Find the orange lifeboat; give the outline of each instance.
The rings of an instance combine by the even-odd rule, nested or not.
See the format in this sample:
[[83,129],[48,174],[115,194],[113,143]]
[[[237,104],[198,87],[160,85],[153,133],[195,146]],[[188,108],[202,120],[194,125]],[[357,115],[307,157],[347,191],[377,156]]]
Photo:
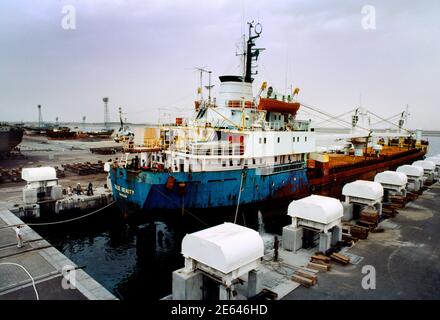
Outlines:
[[274,99],[266,98],[260,98],[259,104],[258,106],[258,110],[265,110],[268,112],[274,112],[287,113],[292,114],[294,117],[300,107],[300,103],[296,102],[285,102]]

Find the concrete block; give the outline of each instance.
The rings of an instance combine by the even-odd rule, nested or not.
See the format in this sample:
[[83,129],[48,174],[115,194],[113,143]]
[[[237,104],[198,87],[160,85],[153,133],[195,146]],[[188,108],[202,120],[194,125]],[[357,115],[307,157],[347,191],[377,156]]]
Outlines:
[[203,296],[203,274],[197,271],[195,272],[185,273],[183,268],[172,272],[172,296],[173,300],[202,300]]
[[353,218],[353,204],[351,203],[344,203],[346,202],[342,203],[343,207],[343,214],[342,221],[351,221]]
[[282,237],[283,243],[283,249],[295,252],[301,248],[302,248],[303,243],[302,239],[303,237],[303,228],[299,227],[300,228],[290,225],[283,227]]
[[383,204],[381,203],[377,203],[375,206],[380,217],[382,214],[382,210]]
[[231,300],[232,295],[231,293],[231,289],[226,287],[222,285],[219,285],[219,299],[220,301]]
[[331,245],[335,245],[337,242],[342,240],[342,227],[340,226],[336,226],[334,227],[333,227],[332,231],[331,235],[332,233]]
[[262,288],[261,283],[261,271],[257,270],[251,270],[248,274],[248,298],[252,297],[256,295],[260,292]]
[[319,251],[324,253],[329,249],[330,249],[331,244],[331,240],[332,234],[329,232],[325,232],[327,233],[320,233],[319,244]]

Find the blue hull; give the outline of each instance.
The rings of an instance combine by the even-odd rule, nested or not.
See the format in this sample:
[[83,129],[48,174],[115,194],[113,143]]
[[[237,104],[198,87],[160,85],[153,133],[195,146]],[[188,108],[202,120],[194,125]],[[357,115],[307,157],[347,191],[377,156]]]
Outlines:
[[[307,192],[308,182],[305,168],[284,171],[263,175],[256,169],[235,170],[214,172],[176,173],[142,171],[136,172],[121,168],[117,168],[110,171],[110,176],[114,196],[118,204],[124,211],[161,209],[168,210],[174,210],[183,208],[190,209],[198,209],[237,206],[240,187],[242,182],[242,191],[240,197],[240,204],[249,204],[267,200],[291,197],[303,197]],[[177,179],[171,189],[166,187],[167,181],[170,176]],[[185,182],[185,187],[178,187],[181,182]],[[244,171],[243,182],[240,177]]]

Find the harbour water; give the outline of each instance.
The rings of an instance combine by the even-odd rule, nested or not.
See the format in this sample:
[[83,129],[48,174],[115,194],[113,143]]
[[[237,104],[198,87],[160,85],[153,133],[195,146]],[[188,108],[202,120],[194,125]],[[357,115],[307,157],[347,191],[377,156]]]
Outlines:
[[[180,253],[180,244],[185,234],[227,221],[233,221],[235,217],[235,212],[224,212],[220,215],[213,216],[208,212],[194,217],[187,213],[183,216],[179,213],[171,215],[151,217],[147,212],[140,212],[135,219],[126,220],[117,207],[113,206],[95,216],[73,223],[48,227],[35,227],[36,231],[69,258],[115,295],[121,299],[139,299],[158,300],[171,292],[171,272],[183,266],[183,259]],[[268,204],[263,207],[240,209],[237,218],[237,222],[259,231],[265,240],[266,244],[270,246],[273,240],[269,234],[280,234],[282,226],[286,225],[289,220],[285,214],[286,204]],[[430,142],[429,155],[440,154],[440,136],[424,137]]]
[[[234,218],[234,212],[225,212],[225,214],[213,216],[199,214],[195,217],[187,213],[183,216],[178,213],[164,217],[149,218],[147,213],[140,211],[136,219],[127,219],[119,212],[118,207],[114,206],[89,219],[67,224],[50,227],[35,227],[36,231],[60,251],[73,261],[107,289],[120,299],[138,299],[157,300],[171,293],[171,272],[183,266],[183,259],[180,253],[180,245],[185,234],[228,221],[232,222]],[[265,241],[270,246],[273,240],[267,233],[280,233],[283,225],[287,224],[286,216],[272,216],[283,207],[279,207],[274,210],[259,210],[255,208],[248,208],[239,211],[237,222],[259,231]]]

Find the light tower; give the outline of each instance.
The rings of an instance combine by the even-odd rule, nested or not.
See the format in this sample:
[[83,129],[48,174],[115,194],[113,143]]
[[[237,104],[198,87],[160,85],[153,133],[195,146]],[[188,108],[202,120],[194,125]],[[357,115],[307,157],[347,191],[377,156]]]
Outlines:
[[108,97],[104,97],[103,99],[104,105],[104,123],[106,130],[108,127],[109,120],[108,103],[109,99]]
[[37,106],[38,110],[38,127],[41,128],[42,123],[43,119],[42,118],[41,105],[39,105]]

